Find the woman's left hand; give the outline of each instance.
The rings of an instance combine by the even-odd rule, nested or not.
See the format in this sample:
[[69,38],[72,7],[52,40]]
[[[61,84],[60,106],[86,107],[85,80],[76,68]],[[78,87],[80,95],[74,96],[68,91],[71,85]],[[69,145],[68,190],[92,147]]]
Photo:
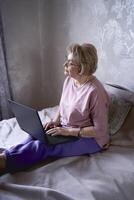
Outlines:
[[69,136],[70,134],[70,128],[58,127],[54,127],[56,128],[53,128],[47,131],[46,133],[49,135],[55,136],[58,135]]

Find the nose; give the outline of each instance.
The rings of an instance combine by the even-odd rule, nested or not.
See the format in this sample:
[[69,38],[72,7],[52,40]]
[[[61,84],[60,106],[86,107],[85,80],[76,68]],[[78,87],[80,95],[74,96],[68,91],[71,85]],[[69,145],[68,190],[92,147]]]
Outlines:
[[68,62],[66,61],[63,65],[64,67],[68,67]]

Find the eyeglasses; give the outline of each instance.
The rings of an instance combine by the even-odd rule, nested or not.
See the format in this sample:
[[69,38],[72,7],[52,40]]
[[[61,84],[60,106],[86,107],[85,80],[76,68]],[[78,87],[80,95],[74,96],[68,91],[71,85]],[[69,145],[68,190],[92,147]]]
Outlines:
[[67,61],[62,65],[65,67],[71,66],[75,66],[78,67],[79,65],[75,63],[74,63],[71,61]]

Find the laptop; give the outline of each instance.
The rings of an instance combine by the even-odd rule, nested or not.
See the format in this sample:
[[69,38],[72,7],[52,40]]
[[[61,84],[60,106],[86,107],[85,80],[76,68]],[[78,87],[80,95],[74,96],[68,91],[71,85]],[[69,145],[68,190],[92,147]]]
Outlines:
[[40,118],[38,112],[34,109],[11,100],[8,100],[9,104],[9,106],[11,109],[11,110],[15,116],[21,129],[28,133],[29,134],[35,139],[36,139],[49,145],[54,145],[69,142],[78,140],[80,138],[73,136],[60,136],[62,135],[54,136],[48,135],[44,129]]

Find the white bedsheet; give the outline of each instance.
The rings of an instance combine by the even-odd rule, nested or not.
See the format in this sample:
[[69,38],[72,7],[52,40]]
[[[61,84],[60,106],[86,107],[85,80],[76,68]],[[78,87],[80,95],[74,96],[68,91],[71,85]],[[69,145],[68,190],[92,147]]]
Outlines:
[[[16,118],[12,118],[10,119],[1,121],[0,124],[0,148],[8,148],[19,143],[25,139],[25,138],[29,135],[21,129],[20,128],[16,120]],[[52,119],[53,119],[54,115],[58,109],[58,106],[54,106],[56,107],[52,107],[44,109],[43,110],[38,112],[43,125],[44,124]]]
[[[132,142],[134,138],[134,129],[131,128],[130,133],[127,129],[128,133],[127,138],[131,135],[131,141],[128,139],[126,147],[123,138],[120,144],[119,140],[121,132],[114,138],[112,140],[112,144],[108,150],[106,151],[89,156],[83,156],[64,158],[51,162],[47,164],[45,163],[37,166],[29,170],[13,174],[6,174],[0,177],[0,200],[45,200],[115,200],[133,200],[134,192],[134,146]],[[20,129],[14,117],[13,119],[7,120],[0,122],[0,147],[9,147],[14,144],[16,144],[23,140],[27,135],[27,134],[20,130]],[[54,107],[40,112],[40,115],[43,122],[52,118],[54,114],[58,107]],[[131,113],[129,116],[130,117],[134,116]],[[125,136],[124,132],[121,133]],[[15,140],[17,135],[17,140]]]

